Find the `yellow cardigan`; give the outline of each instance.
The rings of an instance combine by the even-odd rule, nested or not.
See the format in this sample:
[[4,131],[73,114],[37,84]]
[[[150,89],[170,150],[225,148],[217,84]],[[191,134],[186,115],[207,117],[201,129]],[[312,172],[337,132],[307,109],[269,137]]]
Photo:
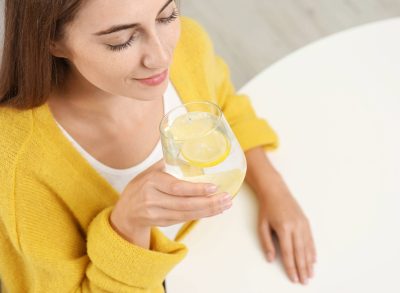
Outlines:
[[[7,292],[17,293],[36,292],[60,293],[65,292],[142,292],[154,293],[163,292],[162,282],[166,276],[185,256],[187,249],[180,241],[193,226],[194,222],[186,223],[174,241],[168,240],[157,227],[151,230],[151,249],[147,250],[130,243],[119,236],[109,225],[110,213],[119,196],[118,192],[92,168],[90,164],[81,156],[59,130],[47,104],[33,109],[23,111],[0,107],[0,277]],[[278,137],[265,120],[257,118],[247,97],[236,94],[230,81],[228,69],[222,60],[215,56],[209,37],[197,23],[182,16],[182,30],[180,40],[175,51],[171,74],[171,80],[183,102],[199,100],[210,100],[219,104],[244,150],[262,145],[266,150],[277,148]]]

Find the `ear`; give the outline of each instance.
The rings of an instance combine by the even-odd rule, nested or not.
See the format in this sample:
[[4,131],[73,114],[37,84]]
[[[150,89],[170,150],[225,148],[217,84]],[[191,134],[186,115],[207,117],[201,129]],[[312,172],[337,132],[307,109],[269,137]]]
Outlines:
[[51,41],[50,46],[50,52],[53,56],[61,58],[67,58],[68,60],[68,56],[67,51],[65,47],[61,42]]

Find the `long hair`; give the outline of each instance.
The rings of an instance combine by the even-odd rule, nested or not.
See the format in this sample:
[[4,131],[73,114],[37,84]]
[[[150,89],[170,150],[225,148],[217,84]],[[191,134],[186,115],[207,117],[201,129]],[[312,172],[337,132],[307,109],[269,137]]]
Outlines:
[[83,0],[9,0],[5,0],[5,16],[4,43],[0,73],[0,105],[20,109],[29,109],[40,106],[46,102],[53,86],[62,81],[67,69],[66,59],[54,57],[50,52],[51,41],[56,41],[63,37],[63,29],[67,23],[71,21],[76,14]]
[[[5,18],[4,43],[0,74],[0,107],[5,106],[24,110],[34,108],[42,105],[47,101],[52,89],[62,83],[68,68],[68,63],[66,59],[53,56],[50,51],[52,41],[56,41],[63,38],[65,25],[72,21],[82,4],[85,0],[5,0]],[[180,5],[180,0],[175,0],[179,9]]]

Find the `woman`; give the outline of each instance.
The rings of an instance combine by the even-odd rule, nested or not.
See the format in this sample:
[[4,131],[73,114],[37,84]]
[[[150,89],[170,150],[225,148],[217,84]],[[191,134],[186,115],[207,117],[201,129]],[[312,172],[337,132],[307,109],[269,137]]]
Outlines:
[[186,247],[178,241],[187,234],[195,220],[219,214],[233,203],[223,193],[210,196],[217,188],[212,185],[180,181],[163,172],[159,142],[158,124],[165,112],[171,107],[188,101],[209,100],[219,104],[245,152],[248,165],[247,181],[259,199],[259,226],[260,238],[268,260],[274,260],[275,250],[271,235],[274,230],[278,237],[287,273],[291,280],[305,283],[312,275],[315,252],[309,224],[278,172],[273,168],[263,151],[277,148],[277,136],[265,121],[256,117],[247,97],[235,94],[225,64],[214,54],[210,40],[201,27],[191,20],[179,17],[177,5],[173,0],[136,0],[116,1],[100,0],[21,1],[7,0],[5,38],[0,85],[0,171],[0,244],[1,252],[0,275],[8,292],[163,292],[162,282],[167,274],[185,255]]

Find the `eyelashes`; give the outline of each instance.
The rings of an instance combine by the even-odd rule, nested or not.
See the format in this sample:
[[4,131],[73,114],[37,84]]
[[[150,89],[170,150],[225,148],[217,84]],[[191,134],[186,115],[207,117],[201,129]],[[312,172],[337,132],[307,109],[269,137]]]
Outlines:
[[156,21],[163,24],[167,24],[172,22],[177,19],[177,18],[179,15],[177,8],[176,10],[175,8],[173,12],[169,17],[165,18],[161,18]]
[[[133,34],[129,39],[128,41],[122,44],[116,45],[107,45],[110,50],[113,51],[120,51],[126,49],[131,46],[135,40],[137,36],[136,34]],[[163,24],[168,24],[174,21],[178,18],[179,14],[177,9],[174,9],[173,13],[168,17],[164,18],[160,18],[156,20],[158,23]]]
[[131,36],[128,41],[123,44],[117,45],[107,45],[110,50],[115,51],[120,51],[125,49],[131,46],[133,42],[136,38],[136,36],[135,34]]

